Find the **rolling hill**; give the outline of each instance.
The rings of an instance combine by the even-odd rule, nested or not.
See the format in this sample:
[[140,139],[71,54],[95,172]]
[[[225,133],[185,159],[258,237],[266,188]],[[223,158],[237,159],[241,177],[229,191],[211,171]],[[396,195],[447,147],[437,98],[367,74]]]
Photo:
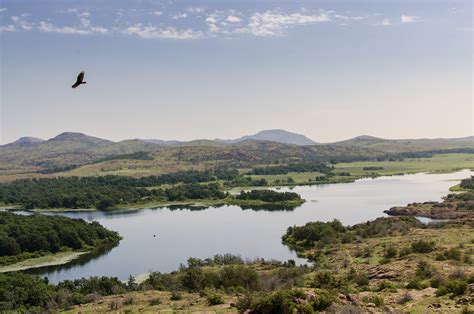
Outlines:
[[435,150],[445,149],[466,148],[474,148],[474,136],[448,139],[444,138],[432,139],[385,139],[371,136],[363,135],[351,139],[330,144],[330,145],[352,147],[363,147],[383,152],[392,153]]
[[311,145],[318,144],[304,135],[303,135],[286,131],[281,129],[275,129],[273,130],[263,130],[255,134],[251,135],[244,136],[237,139],[230,140],[216,139],[214,140],[216,141],[228,144],[234,144],[250,140],[265,141],[269,141],[287,144],[298,145]]
[[[268,164],[297,161],[347,161],[385,158],[389,155],[451,150],[461,149],[474,152],[474,144],[473,137],[453,139],[440,139],[392,140],[368,136],[361,136],[337,143],[302,145],[305,143],[314,142],[304,136],[280,130],[261,131],[253,136],[245,136],[235,140],[199,140],[161,144],[147,140],[134,139],[115,142],[79,133],[66,132],[46,141],[34,138],[22,138],[12,143],[0,147],[0,181],[22,178],[61,175],[95,175],[114,174],[138,176],[165,173],[189,169],[204,169],[218,165],[225,165],[243,169],[259,164]],[[292,142],[290,144],[281,141]]]

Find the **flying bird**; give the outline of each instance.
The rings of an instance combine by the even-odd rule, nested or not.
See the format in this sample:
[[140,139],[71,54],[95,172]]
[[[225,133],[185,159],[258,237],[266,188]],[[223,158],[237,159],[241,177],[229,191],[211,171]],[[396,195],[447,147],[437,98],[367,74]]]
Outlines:
[[76,81],[74,85],[72,85],[72,88],[75,88],[81,85],[81,84],[85,84],[88,83],[83,81],[84,79],[85,72],[83,70],[78,76]]

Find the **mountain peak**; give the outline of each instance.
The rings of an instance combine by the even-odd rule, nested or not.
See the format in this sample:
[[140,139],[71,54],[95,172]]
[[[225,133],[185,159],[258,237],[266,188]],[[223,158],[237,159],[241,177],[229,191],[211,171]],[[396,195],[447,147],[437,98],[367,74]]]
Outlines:
[[60,134],[51,139],[53,140],[57,140],[74,139],[84,138],[88,137],[88,136],[82,133],[76,132],[64,132]]
[[383,139],[378,137],[367,135],[361,135],[356,137],[355,137],[351,140],[366,141],[381,140],[385,140]]
[[30,137],[26,136],[24,137],[20,137],[19,139],[12,143],[13,144],[28,145],[40,143],[45,141],[44,140],[39,138],[34,137]]
[[248,140],[270,141],[288,144],[297,145],[313,145],[317,143],[302,134],[293,133],[282,129],[270,129],[268,130],[263,130],[255,134],[251,135],[244,136],[240,138],[232,140],[214,139],[217,141],[222,142],[228,144],[233,144]]

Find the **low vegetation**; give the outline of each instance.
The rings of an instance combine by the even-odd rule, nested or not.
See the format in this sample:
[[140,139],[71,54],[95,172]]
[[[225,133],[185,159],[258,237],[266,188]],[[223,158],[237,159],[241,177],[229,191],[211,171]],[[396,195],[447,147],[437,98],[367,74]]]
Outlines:
[[[73,177],[65,178],[22,180],[4,184],[0,184],[0,203],[19,206],[24,209],[96,209],[103,210],[126,206],[168,204],[174,202],[198,201],[202,200],[206,203],[215,204],[260,205],[264,204],[287,205],[298,205],[304,202],[298,194],[287,192],[282,193],[268,190],[256,190],[245,192],[235,196],[223,191],[222,186],[217,182],[206,183],[209,178],[217,180],[206,172],[194,172],[179,173],[157,177],[135,178],[114,176],[98,177]],[[220,172],[221,177],[233,177],[233,171]],[[161,187],[165,183],[180,183]],[[158,187],[146,188],[159,183]],[[139,186],[141,184],[146,187]]]
[[65,217],[55,216],[47,216],[36,214],[27,216],[14,214],[6,212],[0,212],[0,265],[4,265],[16,263],[23,260],[70,250],[79,250],[88,251],[96,249],[100,247],[109,247],[114,246],[120,241],[120,237],[116,232],[108,230],[96,222],[88,223],[81,219],[73,219]]
[[306,172],[311,172],[330,173],[334,168],[322,163],[316,162],[303,162],[299,163],[291,163],[284,165],[261,167],[253,168],[249,174],[256,175],[270,175],[283,174],[287,174],[291,172],[299,173]]

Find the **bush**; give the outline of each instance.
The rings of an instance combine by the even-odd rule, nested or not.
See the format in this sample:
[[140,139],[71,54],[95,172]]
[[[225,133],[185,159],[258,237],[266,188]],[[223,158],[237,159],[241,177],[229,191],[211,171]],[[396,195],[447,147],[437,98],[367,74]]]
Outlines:
[[314,311],[322,311],[331,305],[334,297],[325,290],[319,291],[315,297],[309,300],[303,291],[295,289],[290,289],[288,290],[281,290],[275,293],[270,294],[256,295],[251,296],[247,295],[239,300],[237,303],[237,308],[242,312],[250,310],[254,313],[280,313],[284,314],[297,313],[314,313]]
[[150,306],[154,306],[162,304],[162,302],[160,298],[154,298],[150,300],[149,303]]
[[451,260],[460,261],[461,259],[461,252],[459,249],[455,248],[451,248],[451,249],[446,250],[436,256],[436,260],[440,261],[447,260]]
[[437,275],[433,277],[430,282],[430,286],[434,288],[438,288],[444,283],[446,279],[442,276],[441,275]]
[[332,289],[337,287],[340,285],[337,279],[330,272],[326,271],[321,271],[316,273],[315,277],[311,285],[313,288],[317,288]]
[[409,247],[402,247],[404,248],[400,249],[399,253],[399,257],[403,257],[409,255],[411,252],[411,248]]
[[175,301],[180,300],[182,299],[182,295],[181,293],[177,291],[173,291],[170,297],[170,300]]
[[379,307],[384,305],[384,299],[381,297],[376,295],[373,295],[369,296],[364,296],[362,300],[366,303],[371,303],[375,304],[375,306]]
[[354,282],[360,287],[365,287],[369,285],[369,279],[367,275],[368,274],[362,273],[357,273],[354,278]]
[[434,271],[432,266],[427,262],[422,260],[418,263],[416,272],[416,276],[423,279],[430,278],[434,275]]
[[443,296],[441,295],[451,294],[454,296],[458,296],[463,295],[467,291],[468,285],[466,281],[464,281],[456,279],[451,279],[442,283],[439,287],[436,293],[437,296]]
[[454,279],[458,279],[465,280],[467,277],[466,271],[464,268],[460,267],[455,267],[453,271],[451,272],[450,277],[450,278]]
[[393,284],[390,281],[384,280],[380,282],[376,290],[377,291],[383,291],[387,289],[392,289],[394,288]]
[[387,247],[385,252],[384,257],[389,259],[397,256],[397,249],[392,245],[391,245]]
[[207,301],[209,304],[210,305],[215,305],[224,304],[225,302],[223,297],[222,296],[222,295],[216,293],[212,293],[207,296]]
[[319,291],[316,296],[315,300],[313,300],[312,305],[313,309],[316,311],[323,311],[329,307],[334,301],[334,294],[329,292],[325,290],[319,290]]
[[421,281],[420,279],[416,278],[412,280],[406,285],[407,290],[408,289],[422,290],[428,287],[428,284]]
[[417,241],[412,243],[411,246],[412,251],[416,253],[429,253],[433,251],[435,247],[435,242],[433,241],[429,241],[419,240]]

